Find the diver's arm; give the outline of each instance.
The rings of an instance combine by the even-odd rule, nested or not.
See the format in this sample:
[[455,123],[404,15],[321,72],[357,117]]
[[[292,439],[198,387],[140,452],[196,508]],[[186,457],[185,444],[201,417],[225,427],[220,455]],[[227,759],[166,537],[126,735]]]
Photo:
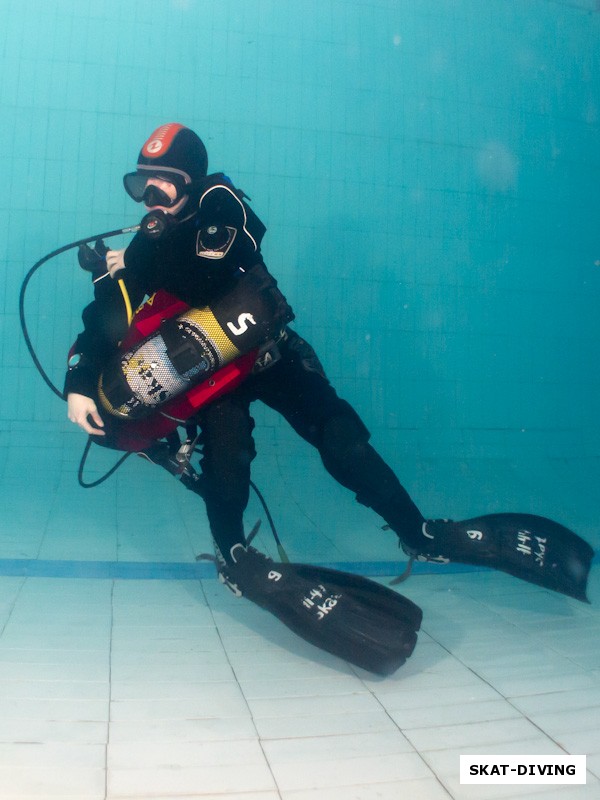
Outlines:
[[[83,330],[77,338],[69,353],[68,369],[64,385],[64,396],[74,394],[87,397],[92,403],[96,394],[99,376],[107,361],[114,353],[128,328],[127,311],[119,281],[108,277],[94,284],[94,299],[82,312]],[[130,304],[134,308],[140,303],[145,293],[138,280],[125,269],[117,271],[117,278],[122,278],[129,296]]]
[[64,392],[65,396],[72,393],[94,397],[101,371],[108,358],[114,353],[120,339],[119,330],[123,336],[127,326],[119,286],[109,278],[95,286],[96,298],[83,310],[82,317],[84,327],[71,348],[68,360],[68,370],[65,377]]
[[[85,308],[82,317],[85,326],[70,351],[69,366],[65,381],[64,393],[67,398],[69,420],[80,427],[86,433],[96,436],[104,436],[104,424],[95,401],[100,374],[109,357],[114,353],[128,327],[128,317],[123,295],[117,281],[109,279],[102,282],[102,286],[95,284],[95,300]],[[138,303],[143,296],[143,291],[136,286],[134,281],[129,280],[127,290],[129,305],[133,302]],[[119,269],[118,276],[123,274]]]

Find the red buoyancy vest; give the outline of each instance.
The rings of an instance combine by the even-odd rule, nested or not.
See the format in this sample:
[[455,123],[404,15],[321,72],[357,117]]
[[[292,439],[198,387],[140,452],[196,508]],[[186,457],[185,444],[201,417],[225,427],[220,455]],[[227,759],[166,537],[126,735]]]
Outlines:
[[[106,427],[107,440],[97,442],[116,449],[135,452],[148,448],[155,441],[164,437],[175,430],[179,424],[183,424],[201,408],[224,394],[233,390],[252,372],[259,350],[254,349],[222,367],[205,380],[192,386],[184,393],[168,401],[148,415],[140,419],[121,420],[106,414],[102,414]],[[136,311],[128,331],[119,350],[129,349],[155,332],[166,319],[174,318],[190,308],[187,304],[163,290],[159,290]]]

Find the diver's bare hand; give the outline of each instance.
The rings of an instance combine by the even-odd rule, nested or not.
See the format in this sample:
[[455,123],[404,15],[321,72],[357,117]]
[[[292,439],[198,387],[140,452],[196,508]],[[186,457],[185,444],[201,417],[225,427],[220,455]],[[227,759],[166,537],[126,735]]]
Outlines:
[[106,259],[107,270],[113,279],[117,272],[125,267],[124,258],[125,249],[120,249],[118,250],[108,250],[105,257]]
[[[104,436],[105,432],[101,429],[104,425],[94,401],[89,397],[76,393],[69,393],[67,398],[68,406],[68,417],[70,421],[78,425],[86,432],[91,435]],[[91,424],[90,419],[97,427],[95,427]]]

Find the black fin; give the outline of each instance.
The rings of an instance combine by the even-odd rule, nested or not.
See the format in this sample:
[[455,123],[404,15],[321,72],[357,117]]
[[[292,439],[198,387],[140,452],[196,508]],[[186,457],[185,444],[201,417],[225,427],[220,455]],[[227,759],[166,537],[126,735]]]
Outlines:
[[575,598],[584,602],[589,602],[586,594],[588,577],[594,552],[591,546],[575,533],[557,522],[538,515],[510,513],[499,513],[474,518],[459,522],[436,520],[426,522],[424,534],[429,539],[424,556],[443,556],[452,561],[500,569],[514,576]]
[[422,609],[398,593],[364,577],[311,565],[274,562],[252,548],[246,550],[237,544],[231,551],[235,563],[222,568],[227,580],[237,585],[243,595],[271,613],[302,638],[316,646],[370,672],[382,675],[389,675],[401,666],[413,652],[422,618]]

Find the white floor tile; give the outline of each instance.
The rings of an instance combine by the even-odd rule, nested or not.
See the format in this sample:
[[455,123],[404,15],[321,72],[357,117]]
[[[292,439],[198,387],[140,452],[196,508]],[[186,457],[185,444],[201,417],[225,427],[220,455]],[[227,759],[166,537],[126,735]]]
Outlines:
[[152,681],[144,680],[124,682],[114,680],[111,685],[111,699],[113,703],[132,701],[162,701],[175,700],[197,705],[204,704],[207,709],[219,710],[215,707],[222,701],[224,713],[230,703],[232,696],[236,699],[240,697],[238,685],[231,677],[228,681],[214,682],[198,681],[198,675],[193,679]]
[[0,650],[0,682],[17,681],[69,681],[75,683],[81,682],[108,683],[110,678],[110,669],[108,653],[103,658],[84,663],[73,661],[69,663],[50,663],[43,661],[28,661],[14,660],[8,661],[2,660],[7,652]]
[[437,706],[416,707],[405,709],[398,707],[389,710],[390,715],[403,731],[412,731],[416,729],[440,729],[444,727],[457,725],[464,726],[496,720],[500,729],[504,721],[521,718],[521,713],[503,699],[485,702],[461,702],[455,705],[449,704],[444,704]]
[[542,675],[535,673],[527,675],[527,671],[505,676],[496,674],[490,681],[495,688],[507,697],[512,698],[563,691],[583,689],[598,686],[598,681],[587,671],[576,666],[571,662],[564,664],[564,671],[556,674]]
[[33,626],[21,626],[12,622],[4,628],[2,635],[2,647],[27,649],[32,648],[46,648],[50,650],[101,651],[108,650],[110,639],[110,628],[107,623],[103,630],[83,628],[77,629],[64,627],[56,628],[45,625]]
[[[501,574],[444,571],[434,575],[415,574],[401,591],[424,608],[424,624],[413,657],[388,679],[370,675],[303,642],[272,616],[243,599],[237,600],[215,581],[0,578],[0,800],[147,800],[366,800],[485,800],[489,799],[591,800],[600,795],[596,773],[600,772],[600,744],[597,719],[600,706],[600,616],[596,605],[585,606]],[[120,544],[120,559],[192,561],[195,552],[208,548],[207,531],[187,493],[165,493],[165,506],[157,516],[165,525],[152,527],[150,514],[132,525],[126,504],[147,505],[148,493],[124,473],[88,502],[97,515],[109,504],[116,521],[108,533],[92,521],[77,541],[70,529],[86,520],[69,516],[68,507],[82,501],[73,487],[60,489],[72,501],[48,512],[36,532],[36,514],[21,513],[19,527],[31,532],[5,540],[13,552],[40,553],[57,558],[114,558]],[[515,753],[587,753],[590,775],[587,787],[464,787],[458,783],[458,757],[461,752]],[[304,542],[291,542],[291,552],[319,554],[325,560],[367,551],[372,519],[365,509],[364,521],[343,512],[346,542],[331,510],[323,516],[332,531],[310,521]],[[290,455],[285,466],[320,509],[322,489]],[[287,503],[274,500],[290,530],[298,524]],[[306,499],[293,487],[294,504],[301,505]],[[600,592],[600,580],[593,575],[595,591]],[[445,467],[450,480],[455,461]]]
[[[184,794],[185,800],[281,800],[281,795],[274,789],[273,791],[259,792],[227,792],[226,796],[220,792],[213,794],[206,794],[202,792],[199,794]],[[173,800],[173,795],[160,795],[152,794],[152,800]],[[107,800],[116,800],[115,795],[108,795]]]
[[221,653],[210,653],[192,654],[187,656],[169,653],[161,656],[148,653],[144,656],[139,654],[127,659],[126,663],[122,663],[122,658],[112,666],[112,674],[116,683],[179,681],[214,683],[226,682],[234,679],[234,674],[225,656]]
[[[588,772],[595,776],[595,778],[600,779],[600,750],[595,750],[595,752],[587,752],[587,766]],[[574,749],[569,752],[585,753],[588,749],[588,745],[586,741],[580,741],[575,743]],[[593,743],[591,747],[593,748]]]
[[[276,789],[265,791],[252,792],[241,791],[240,793],[227,791],[226,796],[220,792],[216,793],[204,793],[200,788],[197,793],[186,793],[180,796],[186,800],[281,800],[281,795]],[[153,800],[173,800],[174,795],[170,793],[163,795],[154,793],[149,796]],[[117,800],[117,796],[112,794],[108,794],[106,800]]]
[[338,714],[331,714],[323,716],[300,716],[293,718],[280,716],[255,720],[257,730],[262,740],[290,738],[317,737],[344,734],[384,732],[396,733],[398,728],[382,708],[378,711],[363,713],[346,713],[341,708]]
[[165,739],[161,741],[147,741],[111,742],[108,747],[107,760],[109,770],[152,770],[156,768],[165,769],[181,769],[221,767],[229,766],[234,771],[247,765],[264,766],[266,761],[259,742],[255,739],[244,739],[229,741],[226,746],[221,742],[200,741],[194,742],[175,742]]
[[381,710],[381,706],[373,696],[367,693],[345,694],[341,703],[338,695],[331,696],[321,695],[313,696],[260,699],[248,699],[248,704],[255,720],[279,717],[291,719],[300,716],[314,716],[322,719],[330,715],[338,715],[342,704],[345,713],[354,714],[376,713]]
[[409,697],[414,692],[429,693],[433,699],[443,696],[451,697],[454,690],[461,690],[480,685],[482,682],[480,677],[467,667],[456,659],[449,657],[443,669],[433,669],[423,664],[424,649],[429,649],[429,644],[425,645],[419,642],[415,651],[411,657],[402,668],[392,675],[383,680],[376,679],[372,676],[363,678],[363,682],[384,702],[389,695],[395,695],[399,697]]
[[329,760],[318,760],[311,763],[310,769],[298,769],[298,763],[270,763],[279,788],[284,791],[319,789],[324,791],[331,787],[352,786],[363,784],[372,785],[379,783],[392,783],[404,781],[414,781],[434,777],[432,772],[416,752],[389,755],[355,756],[351,758],[342,758],[338,756]]
[[10,680],[2,682],[2,695],[5,700],[33,700],[37,699],[46,700],[72,701],[99,700],[107,703],[110,695],[110,686],[108,682],[44,680],[40,681],[27,681]]
[[561,730],[554,733],[554,738],[568,753],[575,754],[585,754],[600,753],[600,725],[593,726],[590,721],[590,728],[585,730],[585,726],[578,725],[576,729],[571,731],[565,730]]
[[95,670],[100,665],[108,667],[109,663],[109,647],[94,650],[90,649],[46,648],[37,646],[27,647],[3,647],[0,638],[0,664],[16,664],[46,665],[57,665],[63,667],[68,671],[72,667]]
[[567,710],[554,713],[538,713],[530,715],[531,722],[533,722],[554,738],[558,738],[562,735],[573,732],[582,731],[594,731],[598,728],[599,711],[597,707],[587,709],[579,709],[571,711]]
[[542,713],[554,713],[564,711],[571,711],[593,707],[597,708],[600,719],[600,686],[596,687],[588,687],[584,689],[568,690],[512,698],[511,702],[524,713],[531,715]]
[[200,698],[179,698],[156,699],[150,698],[119,700],[111,701],[111,720],[118,722],[133,720],[137,721],[186,719],[222,717],[234,717],[247,713],[247,707],[244,699],[239,690],[230,691],[228,684],[219,684],[219,691],[212,692],[212,696],[206,695]]
[[[239,681],[240,685],[245,696],[249,701],[256,700],[268,700],[275,701],[282,698],[298,698],[328,696],[328,697],[367,693],[368,689],[358,678],[352,675],[340,675],[316,679],[314,678],[280,679],[266,680],[255,678]],[[344,702],[342,697],[339,702]]]
[[3,800],[9,800],[27,798],[37,798],[45,800],[59,796],[65,798],[73,798],[77,800],[99,800],[105,796],[105,772],[104,768],[92,769],[81,769],[69,765],[64,767],[46,767],[42,768],[20,767],[0,768],[0,783]]
[[306,646],[306,654],[298,655],[287,653],[281,658],[273,658],[269,659],[267,654],[262,654],[256,659],[230,658],[232,665],[239,680],[243,681],[254,678],[259,675],[264,679],[284,679],[289,680],[306,678],[307,674],[314,678],[356,674],[352,667],[341,660],[327,654],[321,654],[314,648]]
[[108,719],[108,711],[109,705],[107,701],[99,700],[79,700],[35,699],[23,698],[5,699],[0,696],[0,719],[5,718],[40,720],[54,720],[66,722],[71,721],[75,722],[84,721],[102,722]]
[[121,722],[117,720],[110,722],[110,743],[151,742],[179,742],[183,743],[204,742],[228,742],[251,739],[256,741],[257,735],[255,726],[249,714],[224,718],[198,718],[125,720]]
[[276,789],[270,770],[266,764],[251,765],[239,765],[235,770],[229,765],[224,766],[212,765],[208,767],[186,767],[174,769],[168,765],[164,767],[155,764],[151,769],[111,769],[108,774],[108,798],[132,798],[136,800],[147,796],[154,797],[163,793],[169,797],[187,796],[196,794],[200,791],[224,795],[237,792],[262,792]]
[[551,741],[541,735],[537,737],[526,741],[514,740],[500,744],[496,743],[490,745],[474,744],[467,746],[449,747],[443,750],[429,751],[421,751],[424,759],[431,769],[447,788],[455,798],[472,798],[476,800],[480,797],[501,797],[514,794],[515,788],[520,788],[523,796],[528,796],[530,792],[536,791],[537,787],[526,786],[470,785],[460,785],[460,754],[479,754],[508,755],[518,754],[527,755],[531,754],[562,755],[561,749]]
[[445,750],[451,747],[468,747],[473,745],[484,746],[494,746],[520,739],[528,739],[536,736],[539,731],[537,727],[526,719],[517,717],[512,719],[489,722],[480,722],[423,728],[417,728],[404,731],[405,735],[418,751]]
[[9,767],[14,767],[18,769],[76,769],[80,770],[91,769],[104,769],[106,756],[104,746],[96,744],[54,743],[28,743],[22,742],[12,744],[0,743],[0,770]]
[[[528,787],[527,796],[527,800],[596,800],[600,795],[600,783],[595,780],[589,780],[587,784],[571,786],[564,785],[560,786],[532,787]],[[521,786],[514,786],[510,787],[506,787],[506,791],[511,790],[511,793],[502,795],[503,800],[521,800],[524,794]]]
[[362,757],[385,756],[414,752],[414,748],[400,731],[382,733],[364,733],[270,740],[263,741],[262,746],[266,756],[271,764],[295,766],[300,770],[303,764],[312,764],[319,761],[345,760]]
[[361,783],[351,786],[344,785],[340,786],[304,790],[282,791],[281,796],[282,800],[399,800],[403,798],[410,798],[410,800],[451,800],[451,796],[435,777],[426,779],[399,781],[391,783],[378,782],[368,785]]
[[492,703],[505,700],[495,689],[482,681],[477,679],[471,674],[471,678],[469,682],[463,685],[447,682],[445,687],[436,685],[433,681],[421,688],[414,686],[409,690],[401,685],[397,692],[386,691],[384,683],[381,694],[376,688],[373,693],[379,698],[388,711],[396,711],[417,710],[425,713],[430,709],[438,711],[445,706],[455,706],[459,705],[463,707],[483,703]]
[[43,744],[64,743],[87,744],[105,744],[108,740],[108,718],[102,722],[78,721],[63,721],[48,719],[25,719],[12,717],[0,719],[0,742],[7,744],[12,743],[38,743]]

